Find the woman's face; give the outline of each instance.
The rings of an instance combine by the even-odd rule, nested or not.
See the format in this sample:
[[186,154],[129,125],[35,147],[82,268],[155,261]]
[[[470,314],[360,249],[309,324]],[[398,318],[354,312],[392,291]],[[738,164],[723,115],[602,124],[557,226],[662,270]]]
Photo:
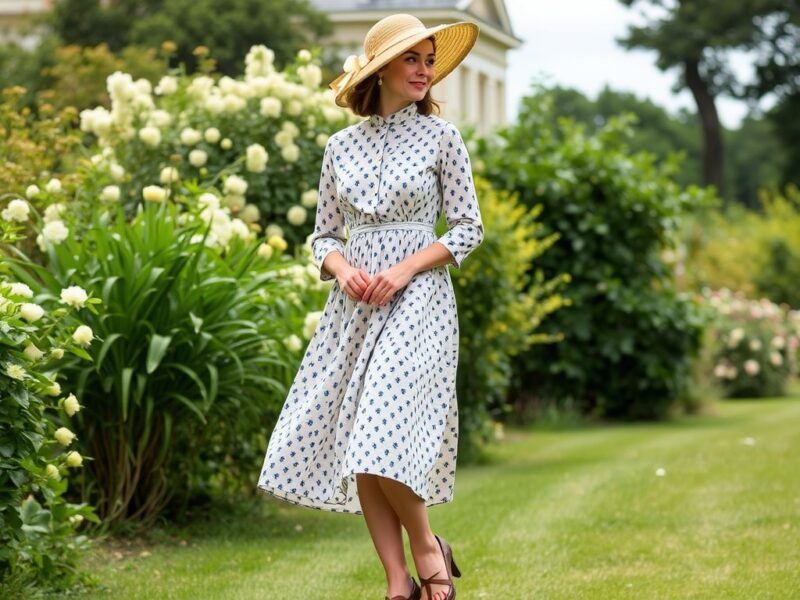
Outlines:
[[409,49],[386,65],[382,70],[383,82],[381,88],[385,98],[387,94],[395,96],[404,101],[418,101],[423,99],[429,90],[431,83],[435,76],[435,58],[433,42],[429,39],[425,39]]

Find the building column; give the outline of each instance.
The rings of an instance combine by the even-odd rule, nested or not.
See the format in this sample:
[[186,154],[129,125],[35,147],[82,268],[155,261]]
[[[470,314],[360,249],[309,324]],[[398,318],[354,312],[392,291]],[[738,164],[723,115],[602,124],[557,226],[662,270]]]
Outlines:
[[478,71],[470,65],[466,65],[464,76],[464,92],[463,97],[465,102],[462,108],[464,113],[465,121],[476,125],[480,119],[480,115],[478,114],[479,102],[478,75]]

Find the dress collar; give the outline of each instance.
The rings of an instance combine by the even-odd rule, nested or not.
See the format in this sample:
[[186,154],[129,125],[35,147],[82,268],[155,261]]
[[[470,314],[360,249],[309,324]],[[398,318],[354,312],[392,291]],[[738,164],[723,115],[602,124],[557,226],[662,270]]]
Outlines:
[[394,124],[403,122],[415,118],[418,113],[418,107],[416,102],[412,101],[409,105],[394,112],[384,117],[377,114],[370,115],[369,119],[370,123],[376,126],[382,126],[388,124]]

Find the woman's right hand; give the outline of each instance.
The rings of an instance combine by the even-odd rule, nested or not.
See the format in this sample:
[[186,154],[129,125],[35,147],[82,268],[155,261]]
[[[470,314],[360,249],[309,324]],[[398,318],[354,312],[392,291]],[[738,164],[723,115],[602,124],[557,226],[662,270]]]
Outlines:
[[336,278],[342,290],[352,299],[359,302],[370,282],[369,274],[363,269],[353,267],[348,264],[341,267],[336,274]]

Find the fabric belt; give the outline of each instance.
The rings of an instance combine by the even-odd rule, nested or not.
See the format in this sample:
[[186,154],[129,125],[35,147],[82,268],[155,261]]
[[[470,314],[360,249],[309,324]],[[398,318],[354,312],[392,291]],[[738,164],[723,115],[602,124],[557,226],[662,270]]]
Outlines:
[[367,231],[391,229],[428,231],[435,234],[435,228],[434,224],[416,221],[395,221],[393,222],[368,223],[355,226],[350,231],[350,236]]

